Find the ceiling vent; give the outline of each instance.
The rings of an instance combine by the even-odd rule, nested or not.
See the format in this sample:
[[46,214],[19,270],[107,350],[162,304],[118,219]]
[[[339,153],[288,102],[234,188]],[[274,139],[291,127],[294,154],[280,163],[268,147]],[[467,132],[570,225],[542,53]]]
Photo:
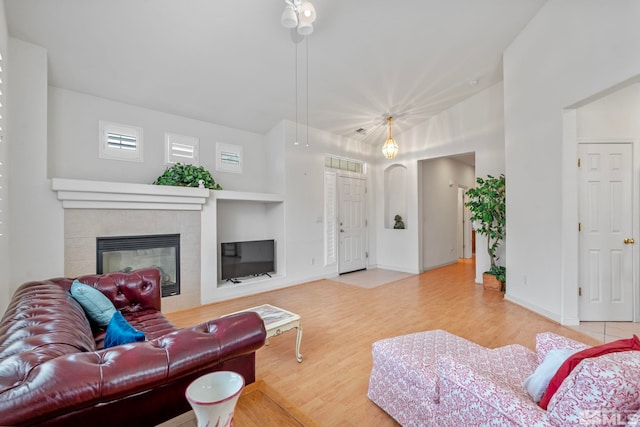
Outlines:
[[355,132],[362,135],[366,135],[366,130],[362,128],[357,128]]

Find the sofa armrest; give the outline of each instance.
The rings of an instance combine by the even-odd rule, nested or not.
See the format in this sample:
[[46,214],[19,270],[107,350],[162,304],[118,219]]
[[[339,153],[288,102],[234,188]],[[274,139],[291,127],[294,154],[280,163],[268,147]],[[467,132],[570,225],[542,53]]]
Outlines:
[[165,349],[169,364],[169,376],[188,375],[195,368],[202,369],[204,362],[209,366],[213,366],[237,356],[253,352],[263,346],[266,338],[266,330],[263,321],[256,312],[244,312],[220,318],[170,333],[150,342],[155,346]]
[[[464,362],[447,355],[439,356],[437,371],[442,387],[452,387],[455,391],[441,392],[440,401],[443,411],[453,410],[458,411],[465,411],[465,408],[469,408],[469,412],[481,410],[490,419],[494,418],[507,419],[514,425],[525,426],[536,426],[549,425],[545,411],[538,407],[522,388],[521,392],[514,391],[513,384],[506,383],[503,376],[493,374],[490,369],[483,369]],[[484,409],[478,409],[477,405],[471,405],[472,400],[481,403]],[[471,413],[465,422],[473,422],[475,416]],[[464,413],[458,419],[465,419]]]
[[551,332],[544,332],[536,335],[536,350],[538,361],[538,365],[542,363],[550,350],[560,349],[583,350],[590,346]]
[[[256,313],[246,312],[214,320],[192,327],[179,330],[153,340],[122,345],[98,351],[67,354],[36,366],[20,381],[0,395],[0,420],[7,425],[34,423],[99,404],[125,398],[201,372],[206,373],[218,364],[236,357],[254,352],[264,344],[266,333],[263,321]],[[14,366],[17,371],[21,366]]]

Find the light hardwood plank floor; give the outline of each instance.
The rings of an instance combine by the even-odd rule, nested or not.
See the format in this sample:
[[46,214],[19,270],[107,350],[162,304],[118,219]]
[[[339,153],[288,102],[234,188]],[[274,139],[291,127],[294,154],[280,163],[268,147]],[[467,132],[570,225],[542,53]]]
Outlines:
[[266,303],[281,307],[301,315],[303,334],[301,348],[304,362],[298,363],[295,358],[295,329],[270,339],[270,344],[257,351],[256,376],[277,390],[322,426],[393,426],[397,424],[365,396],[372,364],[371,344],[379,339],[426,330],[443,329],[488,347],[518,343],[535,350],[535,336],[537,332],[552,331],[589,344],[596,344],[600,342],[575,330],[563,326],[503,299],[502,293],[483,290],[482,286],[474,283],[475,268],[472,260],[465,260],[453,265],[433,270],[372,289],[367,289],[330,280],[320,280],[283,289],[166,314],[168,318],[180,327],[192,325],[242,309]]

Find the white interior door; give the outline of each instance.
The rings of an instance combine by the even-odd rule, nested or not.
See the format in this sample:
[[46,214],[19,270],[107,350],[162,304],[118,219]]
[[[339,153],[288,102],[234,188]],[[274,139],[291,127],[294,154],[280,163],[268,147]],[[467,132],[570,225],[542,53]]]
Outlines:
[[364,179],[342,176],[338,176],[338,207],[339,211],[338,220],[339,250],[339,272],[340,274],[367,268],[367,262],[366,201],[366,188]]
[[632,220],[633,211],[632,174],[632,145],[623,143],[599,144],[579,144],[579,156],[581,160],[581,166],[579,170],[579,201],[580,235],[579,253],[580,321],[633,321],[633,256],[634,248]]

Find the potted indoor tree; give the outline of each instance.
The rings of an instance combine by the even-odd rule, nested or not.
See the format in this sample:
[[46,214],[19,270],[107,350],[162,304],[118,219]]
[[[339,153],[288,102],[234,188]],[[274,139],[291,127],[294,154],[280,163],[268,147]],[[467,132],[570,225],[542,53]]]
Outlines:
[[474,223],[476,232],[487,237],[487,248],[491,265],[489,270],[483,274],[483,285],[486,289],[505,290],[506,278],[506,268],[497,264],[498,259],[497,252],[505,237],[506,223],[505,176],[501,174],[498,178],[488,175],[486,179],[477,177],[475,188],[471,188],[466,192],[470,200],[464,204],[470,209],[471,215],[470,220]]

